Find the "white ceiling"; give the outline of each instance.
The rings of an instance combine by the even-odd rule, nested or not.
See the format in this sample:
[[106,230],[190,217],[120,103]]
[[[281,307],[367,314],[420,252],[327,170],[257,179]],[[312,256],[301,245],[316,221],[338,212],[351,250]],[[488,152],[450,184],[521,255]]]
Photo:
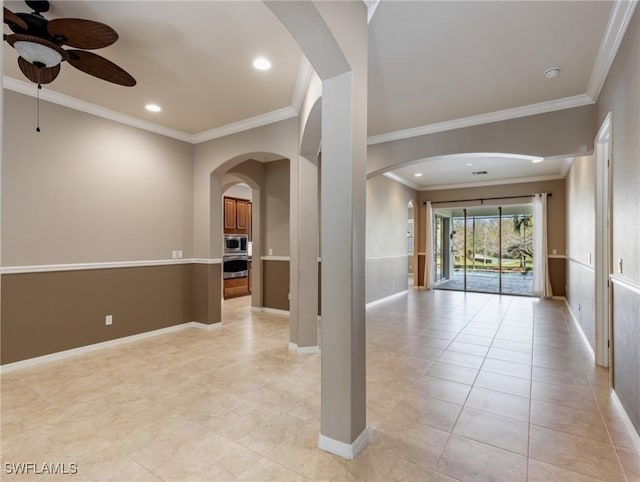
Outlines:
[[[526,179],[532,180],[557,179],[565,176],[572,159],[560,158],[548,158],[537,163],[531,162],[536,158],[518,155],[494,153],[476,153],[445,156],[420,161],[392,171],[389,176],[416,189],[425,190],[465,187],[480,185],[501,184]],[[473,173],[479,171],[488,173],[479,175]],[[414,174],[422,174],[418,178]]]
[[[198,1],[55,1],[44,15],[47,19],[62,17],[86,18],[108,24],[118,32],[119,40],[113,45],[95,52],[118,64],[136,78],[138,84],[131,89],[96,79],[64,63],[58,78],[45,88],[190,134],[198,133],[290,106],[302,55],[301,51],[287,31],[262,1],[238,2]],[[4,54],[4,71],[6,75],[26,81],[17,67],[17,53],[5,41]],[[252,66],[253,59],[260,55],[268,57],[273,64],[270,71],[257,71]],[[5,6],[14,12],[31,12],[22,1],[4,1]],[[143,107],[150,102],[156,102],[164,110],[159,114],[148,113]]]
[[[369,27],[369,136],[578,95],[585,93],[607,25],[613,2],[583,1],[438,1],[407,2],[381,1]],[[560,77],[550,80],[545,78],[544,70],[556,66],[562,68]]]
[[[378,4],[369,27],[369,136],[393,132],[574,96],[585,96],[593,71],[597,70],[597,54],[606,33],[613,2],[585,1],[473,1],[383,1]],[[46,18],[81,17],[108,23],[121,35],[119,41],[97,52],[128,70],[139,82],[133,89],[112,85],[64,65],[61,75],[45,88],[183,133],[185,139],[197,142],[192,135],[216,129],[221,133],[233,123],[257,116],[266,119],[277,119],[273,114],[295,115],[303,62],[299,47],[262,1],[54,1]],[[26,81],[17,67],[15,51],[4,44],[4,75]],[[529,164],[522,176],[558,175],[560,161],[547,160],[533,173]],[[512,163],[493,159],[491,176],[515,176]],[[250,63],[257,54],[270,57],[274,67],[268,72],[255,72]],[[547,80],[542,71],[555,65],[563,69],[559,78]],[[22,1],[4,1],[5,5],[16,13],[29,10]],[[163,106],[162,114],[150,114],[142,108],[150,101]],[[434,186],[438,179],[425,175],[419,186]],[[498,168],[509,165],[508,174]]]

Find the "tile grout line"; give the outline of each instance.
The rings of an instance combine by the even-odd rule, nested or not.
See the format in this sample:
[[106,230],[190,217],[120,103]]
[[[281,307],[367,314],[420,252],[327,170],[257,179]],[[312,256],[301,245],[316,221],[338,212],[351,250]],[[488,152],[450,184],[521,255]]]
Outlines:
[[[617,462],[625,481],[629,482],[629,480],[624,469],[617,450],[616,451],[616,446],[611,435],[610,430],[600,406],[600,401],[599,401],[591,380],[588,376],[587,378],[591,392],[595,400],[601,420],[607,433],[611,447],[614,453]],[[608,393],[611,389],[611,387],[608,383]],[[612,369],[609,366],[608,370]]]
[[[457,416],[455,421],[452,426],[448,434],[447,439],[439,456],[435,463],[436,467],[437,467],[444,454],[445,453],[450,441],[453,434],[453,431],[459,419],[461,413],[472,389],[475,382],[475,377],[473,383],[472,383],[468,393],[464,401],[461,406],[460,411]],[[471,321],[488,301],[488,299],[474,314],[465,324],[464,327],[460,329],[458,334],[462,332]],[[447,347],[451,345],[458,335],[451,340],[451,341]],[[479,374],[480,369],[478,369]],[[446,351],[446,349],[442,351]],[[466,292],[465,295],[466,298]],[[476,376],[477,379],[477,373]]]
[[537,320],[537,305],[533,304],[533,317],[531,335],[531,367],[530,371],[529,394],[529,419],[528,423],[527,446],[526,480],[529,481],[529,469],[531,454],[531,426],[533,391],[533,380],[534,358],[534,351],[535,335]]
[[[447,448],[451,439],[454,434],[453,430],[454,430],[467,403],[469,397],[475,386],[475,384],[486,359],[486,354],[482,363],[478,369],[470,389],[463,403],[449,434],[446,442],[441,453],[436,462],[436,468],[439,463]],[[507,308],[502,316],[494,337],[492,339],[492,344],[487,351],[487,354],[493,344],[506,315],[508,308]],[[465,326],[466,327],[484,307],[489,302],[490,298],[488,298],[482,306],[469,320]],[[513,301],[509,300],[509,307]],[[463,332],[464,328],[459,331]],[[485,444],[490,446],[490,444]]]

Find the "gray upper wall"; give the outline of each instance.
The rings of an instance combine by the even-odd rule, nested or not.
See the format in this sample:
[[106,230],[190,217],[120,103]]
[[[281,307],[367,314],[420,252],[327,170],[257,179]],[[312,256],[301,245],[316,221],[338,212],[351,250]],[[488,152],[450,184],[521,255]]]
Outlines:
[[593,261],[595,254],[595,162],[593,156],[575,157],[566,178],[566,193],[567,201],[566,205],[567,227],[567,256],[581,263],[590,264],[589,255]]
[[185,257],[191,257],[193,227],[192,222],[193,146],[189,144],[44,101],[40,102],[41,133],[35,133],[35,99],[4,89],[2,165],[2,265],[9,266],[170,259],[172,250],[181,249]]
[[613,260],[623,259],[623,276],[640,284],[640,110],[640,8],[636,8],[620,48],[610,70],[597,103],[598,127],[602,122],[608,113],[612,112],[611,135],[612,139],[613,187],[612,193],[613,213]]
[[367,181],[367,232],[366,249],[367,257],[378,257],[407,255],[407,237],[408,207],[409,201],[413,200],[417,205],[418,194],[415,190],[381,175],[372,178]]
[[290,173],[289,159],[267,162],[264,166],[264,182],[263,205],[264,221],[263,228],[263,255],[269,255],[271,248],[273,256],[289,256],[289,250],[290,240],[289,235]]

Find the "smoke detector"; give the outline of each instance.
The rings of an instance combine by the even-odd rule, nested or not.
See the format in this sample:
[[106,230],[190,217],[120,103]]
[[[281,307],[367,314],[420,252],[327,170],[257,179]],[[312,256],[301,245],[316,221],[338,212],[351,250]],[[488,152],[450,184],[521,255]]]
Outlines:
[[547,79],[552,79],[558,77],[560,72],[560,68],[558,67],[554,67],[546,70],[545,70],[544,74]]
[[488,174],[488,171],[475,171],[471,173],[474,175],[484,175]]

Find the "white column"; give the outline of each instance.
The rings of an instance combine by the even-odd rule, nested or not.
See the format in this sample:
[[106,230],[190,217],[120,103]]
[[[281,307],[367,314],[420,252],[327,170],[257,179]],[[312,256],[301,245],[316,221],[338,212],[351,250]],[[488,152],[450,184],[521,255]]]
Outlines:
[[321,172],[322,316],[322,395],[320,448],[347,458],[354,458],[367,442],[366,415],[365,298],[365,212],[367,133],[367,14],[364,2],[300,2],[266,1],[267,6],[274,12],[296,40],[322,80],[322,153]]
[[290,200],[290,322],[290,342],[300,355],[319,352],[317,333],[318,298],[318,213],[317,168],[316,163],[302,156],[290,161],[290,181],[291,185]]

